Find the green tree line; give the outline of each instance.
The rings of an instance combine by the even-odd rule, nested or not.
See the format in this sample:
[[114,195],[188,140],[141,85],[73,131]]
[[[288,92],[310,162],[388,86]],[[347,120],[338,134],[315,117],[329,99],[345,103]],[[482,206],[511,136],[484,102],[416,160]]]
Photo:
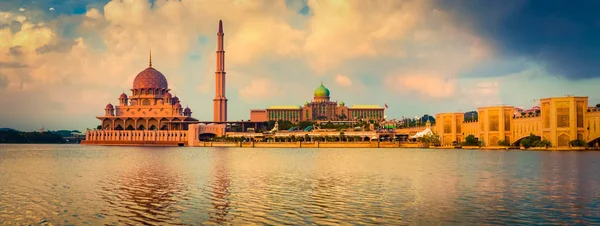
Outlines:
[[65,140],[59,135],[48,132],[42,132],[44,133],[36,132],[31,132],[9,131],[0,131],[0,143],[65,143]]

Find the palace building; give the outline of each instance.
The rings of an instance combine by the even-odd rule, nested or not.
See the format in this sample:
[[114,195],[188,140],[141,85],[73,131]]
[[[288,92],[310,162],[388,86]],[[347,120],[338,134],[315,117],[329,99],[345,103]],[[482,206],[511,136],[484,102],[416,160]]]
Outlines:
[[[526,111],[510,106],[493,106],[479,107],[477,120],[464,121],[464,113],[460,112],[440,113],[436,114],[436,124],[429,129],[439,134],[442,145],[450,145],[464,141],[467,136],[472,135],[488,147],[493,146],[499,146],[499,141],[506,141],[515,147],[520,141],[532,134],[546,140],[550,141],[552,147],[569,147],[569,142],[573,140],[583,140],[590,146],[598,146],[600,139],[600,109],[588,105],[588,97],[566,96],[540,99],[540,106],[533,107],[530,114],[519,114]],[[414,134],[427,128],[422,127],[420,128],[408,128],[397,130],[398,133]]]
[[346,106],[344,102],[330,101],[330,91],[321,83],[314,92],[313,100],[309,102],[305,102],[304,105],[276,106],[271,106],[266,109],[254,109],[250,110],[250,121],[256,122],[273,121],[277,121],[284,120],[293,122],[308,121],[345,121],[370,120],[379,121],[383,120],[385,115],[384,108],[377,105],[354,105],[350,107]]

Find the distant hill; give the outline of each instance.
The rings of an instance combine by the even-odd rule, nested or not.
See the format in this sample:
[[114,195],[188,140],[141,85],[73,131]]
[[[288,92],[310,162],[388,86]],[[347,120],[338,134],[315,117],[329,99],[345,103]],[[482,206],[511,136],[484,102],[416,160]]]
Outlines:
[[47,132],[39,133],[41,132],[22,132],[14,130],[10,130],[0,131],[0,143],[66,143],[65,139],[59,135]]
[[12,131],[17,132],[19,131],[11,128],[0,128],[0,132],[7,131]]

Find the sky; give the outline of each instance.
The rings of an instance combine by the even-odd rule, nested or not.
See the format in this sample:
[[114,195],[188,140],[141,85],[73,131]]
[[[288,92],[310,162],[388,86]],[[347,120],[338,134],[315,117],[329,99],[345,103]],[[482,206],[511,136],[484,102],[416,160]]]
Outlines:
[[192,108],[194,119],[212,120],[212,100],[214,96],[216,36],[219,19],[224,22],[229,120],[249,120],[249,109],[266,108],[271,105],[299,105],[311,100],[315,89],[322,83],[330,90],[332,101],[343,101],[348,105],[368,104],[387,105],[386,118],[397,118],[444,112],[467,112],[481,106],[504,105],[531,108],[541,98],[570,95],[589,96],[590,106],[599,103],[600,73],[600,16],[594,12],[600,5],[597,0],[564,1],[543,0],[287,0],[152,0],[3,0],[0,4],[0,126],[30,131],[44,127],[51,130],[95,128],[100,122],[94,117],[103,115],[107,103],[117,104],[121,92],[129,93],[136,75],[148,66],[148,50],[152,50],[153,67],[162,72],[168,80],[171,93],[179,97],[183,105]]

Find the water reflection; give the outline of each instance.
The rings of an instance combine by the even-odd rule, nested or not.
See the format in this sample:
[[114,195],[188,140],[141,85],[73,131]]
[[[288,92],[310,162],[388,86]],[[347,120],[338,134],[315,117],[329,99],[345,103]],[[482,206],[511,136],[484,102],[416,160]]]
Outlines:
[[204,191],[208,193],[213,208],[208,210],[209,222],[220,224],[231,220],[231,216],[228,216],[230,210],[231,198],[231,194],[229,190],[230,184],[231,182],[229,176],[228,161],[229,149],[222,149],[214,152],[213,170],[213,176],[209,191]]
[[171,172],[172,168],[168,167],[164,161],[153,159],[150,161],[147,159],[141,159],[136,163],[141,163],[139,166],[130,168],[128,171],[114,177],[109,177],[104,181],[101,182],[101,197],[108,204],[108,208],[101,212],[108,217],[112,216],[117,217],[119,223],[148,224],[179,224],[178,219],[178,215],[186,208],[181,204],[190,198],[189,193],[184,184],[184,181],[177,172]]

